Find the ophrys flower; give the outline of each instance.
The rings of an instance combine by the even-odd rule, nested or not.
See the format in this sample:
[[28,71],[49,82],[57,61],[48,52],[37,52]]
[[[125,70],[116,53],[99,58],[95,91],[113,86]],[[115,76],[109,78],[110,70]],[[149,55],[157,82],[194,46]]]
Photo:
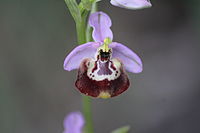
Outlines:
[[134,73],[140,73],[142,70],[142,63],[140,58],[131,50],[127,47],[122,44],[116,42],[112,42],[113,35],[110,28],[112,24],[110,19],[108,15],[102,12],[97,12],[90,15],[89,23],[93,28],[93,38],[95,42],[89,42],[76,47],[66,58],[64,62],[64,69],[70,71],[74,69],[78,69],[78,74],[77,79],[75,84],[77,88],[80,92],[93,97],[107,98],[116,96],[127,90],[130,84],[126,71]]

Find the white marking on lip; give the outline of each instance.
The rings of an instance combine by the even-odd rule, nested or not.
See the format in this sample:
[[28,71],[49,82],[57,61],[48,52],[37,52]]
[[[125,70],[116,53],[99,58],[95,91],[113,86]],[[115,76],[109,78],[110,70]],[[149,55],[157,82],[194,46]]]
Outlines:
[[[109,62],[108,69],[113,73],[111,74],[106,75],[106,74],[99,75],[98,72],[100,69],[99,65],[99,61],[97,61],[97,69],[92,72],[92,71],[95,67],[95,61],[96,60],[92,59],[91,60],[90,59],[88,63],[87,61],[88,72],[87,70],[87,75],[90,79],[98,81],[101,81],[107,79],[109,81],[114,80],[118,78],[120,76],[121,72],[120,70],[122,65],[120,61],[117,59],[111,59],[111,61]],[[116,69],[115,71],[112,67],[111,67],[112,63],[113,65]]]

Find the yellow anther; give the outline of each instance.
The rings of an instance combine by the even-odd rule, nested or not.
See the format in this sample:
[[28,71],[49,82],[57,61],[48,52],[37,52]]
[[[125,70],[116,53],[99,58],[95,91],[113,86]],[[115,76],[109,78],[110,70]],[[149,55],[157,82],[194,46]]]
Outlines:
[[105,38],[103,45],[102,44],[101,48],[103,51],[104,52],[109,52],[110,48],[107,46],[112,42],[110,38]]
[[110,38],[108,37],[104,39],[104,44],[107,44],[108,45],[112,42]]
[[99,96],[97,97],[105,99],[112,97],[111,96],[108,92],[100,92]]

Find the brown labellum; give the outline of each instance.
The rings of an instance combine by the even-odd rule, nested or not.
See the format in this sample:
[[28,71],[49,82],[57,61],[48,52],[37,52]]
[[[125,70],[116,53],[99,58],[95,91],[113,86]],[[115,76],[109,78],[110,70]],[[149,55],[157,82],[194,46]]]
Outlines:
[[[105,98],[113,97],[118,95],[122,93],[126,90],[127,90],[130,84],[129,81],[128,77],[125,71],[124,71],[122,63],[119,60],[115,59],[108,62],[106,62],[110,64],[103,63],[99,61],[95,61],[91,59],[88,58],[83,60],[79,68],[77,79],[75,84],[78,90],[86,95],[94,97]],[[102,74],[102,73],[106,75],[105,76],[103,75]]]

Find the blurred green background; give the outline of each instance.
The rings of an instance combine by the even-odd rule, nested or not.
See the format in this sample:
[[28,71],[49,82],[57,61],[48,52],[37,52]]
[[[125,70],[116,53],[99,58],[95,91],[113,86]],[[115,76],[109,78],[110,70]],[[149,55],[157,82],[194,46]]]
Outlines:
[[[200,127],[200,60],[200,1],[194,0],[152,0],[153,7],[148,9],[134,11],[118,8],[111,5],[108,0],[105,0],[99,3],[99,9],[107,13],[111,16],[113,23],[112,29],[114,34],[114,41],[120,42],[126,45],[138,53],[143,60],[144,65],[144,69],[143,73],[134,75],[130,73],[131,86],[128,91],[117,97],[108,100],[96,99],[93,100],[93,116],[95,128],[95,133],[107,133],[123,125],[131,125],[131,133],[200,133]],[[63,61],[66,55],[77,45],[75,29],[75,25],[63,0],[0,0],[0,133],[62,133],[63,129],[62,123],[65,115],[72,111],[81,110],[81,94],[75,89],[74,84],[76,77],[76,71],[68,72],[63,70]]]

